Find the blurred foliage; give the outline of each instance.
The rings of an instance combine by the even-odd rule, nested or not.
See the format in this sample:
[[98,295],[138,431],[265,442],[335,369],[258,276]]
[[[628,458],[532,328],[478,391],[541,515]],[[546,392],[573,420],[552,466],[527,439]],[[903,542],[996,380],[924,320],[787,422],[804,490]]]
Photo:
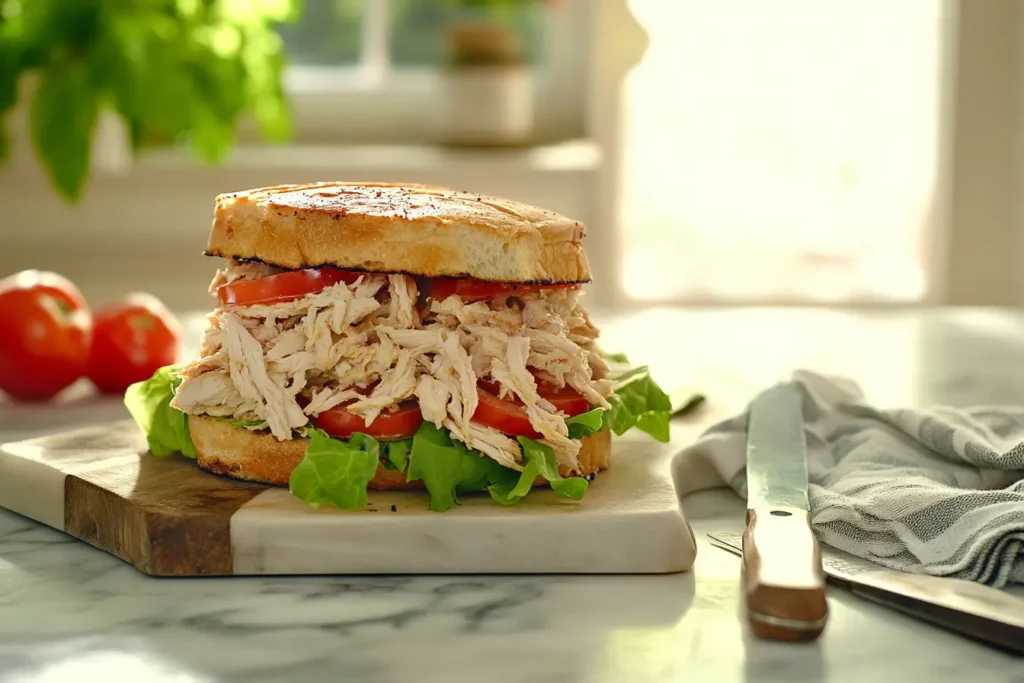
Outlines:
[[[0,163],[10,154],[5,121],[21,95],[28,96],[29,131],[35,151],[56,190],[70,202],[80,199],[89,176],[93,135],[100,112],[111,110],[127,124],[133,153],[152,145],[187,144],[201,161],[220,162],[234,144],[238,119],[251,114],[266,140],[286,140],[291,135],[291,121],[283,86],[285,59],[304,66],[358,64],[361,49],[364,0],[0,0]],[[485,21],[505,26],[519,37],[527,60],[538,61],[541,48],[542,0],[390,0],[390,56],[396,66],[434,66],[446,61],[445,28],[453,22]]]
[[[291,125],[282,83],[284,52],[274,24],[292,21],[298,16],[301,0],[0,0],[0,161],[5,160],[9,152],[5,119],[21,92],[29,93],[28,112],[32,144],[54,187],[68,201],[78,201],[89,175],[92,138],[99,113],[111,109],[127,123],[134,152],[153,141],[187,143],[199,158],[212,163],[221,160],[234,143],[236,122],[245,114],[252,114],[265,138],[281,141],[290,135]],[[20,90],[19,81],[29,75],[33,88]]]

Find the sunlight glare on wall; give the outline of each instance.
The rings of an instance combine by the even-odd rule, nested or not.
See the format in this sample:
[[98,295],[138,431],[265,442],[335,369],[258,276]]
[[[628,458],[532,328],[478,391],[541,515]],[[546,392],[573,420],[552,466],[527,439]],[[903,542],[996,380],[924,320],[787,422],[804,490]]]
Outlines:
[[919,300],[927,291],[927,244],[936,218],[933,208],[938,161],[942,3],[932,0],[907,0],[897,3],[866,3],[848,0],[787,0],[778,2],[675,0],[631,0],[630,7],[651,38],[647,54],[625,83],[623,289],[636,299]]

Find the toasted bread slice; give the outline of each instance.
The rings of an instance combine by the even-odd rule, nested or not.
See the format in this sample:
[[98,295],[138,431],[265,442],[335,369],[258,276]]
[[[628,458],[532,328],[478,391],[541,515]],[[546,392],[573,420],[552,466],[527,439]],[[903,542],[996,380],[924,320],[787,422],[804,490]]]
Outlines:
[[206,254],[225,258],[260,261],[277,267],[295,269],[328,265],[372,272],[392,272],[431,277],[469,277],[492,281],[519,283],[583,283],[591,280],[589,263],[581,242],[586,233],[584,225],[559,214],[518,202],[434,186],[407,184],[335,182],[267,187],[217,196]]

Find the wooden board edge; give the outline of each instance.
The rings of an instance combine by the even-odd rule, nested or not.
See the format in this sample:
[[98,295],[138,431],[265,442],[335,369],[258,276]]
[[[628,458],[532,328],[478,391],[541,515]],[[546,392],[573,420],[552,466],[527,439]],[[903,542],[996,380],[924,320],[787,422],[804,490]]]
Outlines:
[[[227,576],[235,573],[230,528],[231,517],[241,507],[264,490],[265,486],[236,482],[197,471],[193,463],[162,460],[142,454],[137,468],[92,471],[78,475],[67,475],[64,484],[64,532],[122,559],[146,574],[157,577]],[[152,479],[139,473],[159,470]],[[179,496],[168,496],[168,492],[179,492]]]

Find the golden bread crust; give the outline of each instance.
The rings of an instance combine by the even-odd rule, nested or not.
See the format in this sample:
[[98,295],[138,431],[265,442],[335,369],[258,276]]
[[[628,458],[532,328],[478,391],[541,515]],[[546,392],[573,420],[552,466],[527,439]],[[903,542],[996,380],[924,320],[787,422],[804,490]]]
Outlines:
[[[287,487],[291,473],[304,456],[309,440],[304,438],[280,442],[270,435],[257,433],[231,424],[228,420],[189,415],[188,421],[190,433],[197,452],[199,466],[208,471],[234,478]],[[579,475],[584,476],[608,469],[611,464],[611,432],[606,429],[582,440]],[[368,486],[369,490],[411,490],[425,488],[421,480],[406,482],[404,473],[379,466]],[[546,481],[538,476],[533,486],[546,485]],[[559,470],[563,477],[570,474],[563,465]]]
[[586,232],[583,224],[561,215],[519,202],[435,186],[411,184],[333,182],[266,187],[217,196],[214,219],[206,250],[208,255],[245,260],[258,260],[274,266],[291,269],[329,265],[373,272],[398,272],[429,277],[466,277],[505,282],[589,282],[591,278],[589,263],[581,242]]

